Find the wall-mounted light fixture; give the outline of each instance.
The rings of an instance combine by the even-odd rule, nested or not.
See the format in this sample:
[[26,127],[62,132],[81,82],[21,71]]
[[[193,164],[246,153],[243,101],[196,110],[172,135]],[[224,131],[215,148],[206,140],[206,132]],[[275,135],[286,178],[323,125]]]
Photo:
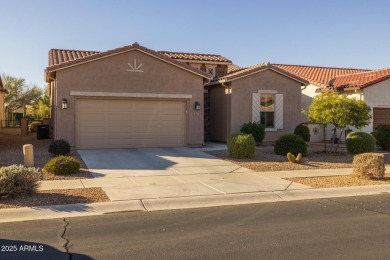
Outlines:
[[62,109],[67,109],[68,108],[68,104],[67,99],[64,98],[62,101]]
[[201,105],[200,102],[196,101],[194,105],[195,110],[198,111],[201,109]]

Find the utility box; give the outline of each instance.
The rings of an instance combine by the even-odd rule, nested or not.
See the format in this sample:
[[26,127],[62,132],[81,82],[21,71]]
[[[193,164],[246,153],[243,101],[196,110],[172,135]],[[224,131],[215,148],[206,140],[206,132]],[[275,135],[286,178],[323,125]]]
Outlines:
[[45,124],[40,124],[38,125],[37,126],[37,139],[49,139],[49,134],[50,128],[49,130],[49,125]]

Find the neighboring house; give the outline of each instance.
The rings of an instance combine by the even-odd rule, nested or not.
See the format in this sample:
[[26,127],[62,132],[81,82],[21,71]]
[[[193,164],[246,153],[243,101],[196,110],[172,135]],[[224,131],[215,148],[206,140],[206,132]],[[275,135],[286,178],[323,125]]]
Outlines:
[[46,80],[49,84],[52,109],[52,122],[54,139],[67,139],[72,146],[79,148],[110,148],[135,147],[201,146],[204,142],[204,111],[203,107],[204,91],[204,84],[210,81],[218,70],[219,61],[210,61],[214,66],[205,66],[207,71],[213,75],[202,71],[204,62],[198,62],[194,56],[193,64],[200,64],[199,70],[185,63],[171,58],[168,52],[160,53],[135,44],[103,52],[74,51],[53,49],[49,51],[49,66],[45,69]]
[[340,93],[345,93],[349,97],[364,100],[367,105],[370,106],[371,110],[372,119],[369,125],[360,130],[371,133],[376,126],[380,124],[385,124],[390,125],[390,68],[386,68],[384,69],[376,70],[346,75],[338,76],[331,80],[326,88],[318,89],[318,92],[331,91],[336,91]]
[[309,82],[269,63],[264,63],[242,69],[234,70],[226,75],[217,79],[206,85],[206,92],[208,92],[210,99],[210,139],[216,141],[226,141],[229,135],[240,131],[240,126],[245,123],[251,121],[259,121],[266,126],[266,135],[264,141],[275,141],[279,136],[293,132],[294,129],[301,119],[301,89],[310,83]]
[[[274,65],[306,80],[310,83],[307,87],[302,90],[302,109],[307,110],[315,96],[318,95],[317,89],[327,88],[330,81],[337,76],[341,75],[358,73],[367,71],[369,70],[359,69],[344,68],[326,67],[312,66],[296,65],[278,64]],[[305,123],[309,122],[306,116],[302,114],[301,122]]]

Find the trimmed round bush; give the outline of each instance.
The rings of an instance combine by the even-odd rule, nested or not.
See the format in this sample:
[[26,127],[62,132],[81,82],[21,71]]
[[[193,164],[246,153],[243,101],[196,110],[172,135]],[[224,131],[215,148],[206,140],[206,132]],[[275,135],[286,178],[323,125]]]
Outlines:
[[70,144],[65,140],[63,139],[59,139],[61,140],[55,140],[50,143],[49,147],[48,152],[54,155],[54,156],[65,155],[69,154],[71,150]]
[[384,156],[383,154],[373,153],[364,153],[354,156],[352,165],[353,167],[353,172],[352,174],[357,176],[361,178],[380,179],[384,178],[385,171]]
[[376,141],[374,137],[370,134],[363,132],[352,132],[347,135],[346,141],[347,151],[352,154],[358,154],[362,153],[373,152],[375,149],[375,145]]
[[228,152],[229,156],[233,158],[247,158],[251,157],[255,154],[256,144],[254,137],[250,134],[234,134],[230,136],[229,137],[227,142]]
[[377,144],[381,149],[386,150],[390,150],[390,125],[378,125],[374,130],[372,134],[376,139],[377,143]]
[[265,136],[265,126],[259,122],[249,122],[243,124],[240,129],[241,132],[247,134],[252,134],[256,143],[259,144],[262,142]]
[[21,165],[13,165],[9,166],[0,168],[0,197],[11,197],[19,195],[28,194],[36,192],[40,175],[39,169],[31,167],[25,167]]
[[307,125],[302,124],[298,124],[300,125],[297,125],[294,131],[294,134],[301,136],[305,142],[309,142],[310,140],[310,131]]
[[307,154],[307,145],[301,136],[294,134],[287,134],[289,135],[284,135],[279,138],[275,143],[274,148],[274,152],[279,155],[286,156],[289,152],[293,154],[294,155],[298,155],[300,152],[303,156]]
[[44,173],[49,174],[60,175],[64,175],[73,174],[78,172],[80,168],[80,162],[76,159],[74,157],[66,156],[57,156],[52,159],[45,164],[43,168]]

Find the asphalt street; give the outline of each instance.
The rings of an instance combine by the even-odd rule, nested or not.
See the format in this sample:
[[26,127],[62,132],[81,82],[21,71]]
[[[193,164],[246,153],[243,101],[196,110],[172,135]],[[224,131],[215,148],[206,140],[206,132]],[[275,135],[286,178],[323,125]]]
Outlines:
[[100,216],[7,223],[0,224],[0,259],[71,259],[120,259],[355,259],[390,259],[390,195],[380,195],[259,204],[170,211],[116,213]]

